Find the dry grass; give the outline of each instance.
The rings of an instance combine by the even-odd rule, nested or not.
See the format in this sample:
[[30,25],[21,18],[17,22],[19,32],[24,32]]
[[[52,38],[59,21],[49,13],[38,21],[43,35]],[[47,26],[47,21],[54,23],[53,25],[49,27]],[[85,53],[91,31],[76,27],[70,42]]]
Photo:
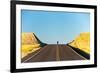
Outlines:
[[34,52],[37,50],[39,50],[41,48],[40,45],[41,44],[37,44],[35,45],[22,45],[21,52],[22,50],[22,58],[29,54],[29,53]]
[[30,32],[23,32],[22,35],[22,43],[21,52],[21,56],[22,58],[29,54],[30,53],[34,52],[39,49],[41,48],[40,45],[40,44],[36,38],[34,33]]
[[82,33],[77,37],[76,38],[74,41],[69,44],[70,45],[76,48],[78,48],[83,51],[89,54],[90,54],[90,33],[86,32],[87,33]]

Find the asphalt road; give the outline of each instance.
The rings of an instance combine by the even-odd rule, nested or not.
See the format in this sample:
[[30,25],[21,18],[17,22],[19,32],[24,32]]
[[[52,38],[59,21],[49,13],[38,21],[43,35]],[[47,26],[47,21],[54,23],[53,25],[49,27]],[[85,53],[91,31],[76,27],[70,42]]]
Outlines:
[[67,60],[65,61],[72,60],[83,60],[87,59],[85,58],[79,54],[70,47],[66,45],[58,44],[60,45],[55,44],[53,45],[47,45],[42,48],[36,52],[35,53],[31,53],[28,57],[27,55],[23,60],[22,58],[22,62],[25,62],[23,63],[28,62],[44,62],[47,61],[45,62],[50,61],[63,61]]

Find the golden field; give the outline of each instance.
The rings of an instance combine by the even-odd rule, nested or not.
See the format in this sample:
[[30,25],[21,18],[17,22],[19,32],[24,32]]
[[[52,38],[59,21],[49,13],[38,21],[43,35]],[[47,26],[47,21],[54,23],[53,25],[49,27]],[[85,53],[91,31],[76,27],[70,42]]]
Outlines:
[[90,33],[88,32],[83,32],[85,33],[81,33],[78,37],[74,38],[76,39],[74,40],[70,43],[68,44],[73,47],[78,48],[83,51],[89,54],[90,54]]
[[32,52],[36,52],[35,51],[40,49],[41,48],[40,45],[39,41],[36,39],[35,34],[31,33],[24,33],[26,32],[22,33],[22,41],[21,54],[21,58],[25,57],[27,55]]
[[29,54],[29,53],[34,52],[40,49],[41,48],[39,44],[35,45],[22,45],[21,52],[22,50],[22,58]]
[[33,45],[39,44],[39,42],[36,38],[34,33],[28,32],[23,32],[22,35],[22,44],[35,44]]

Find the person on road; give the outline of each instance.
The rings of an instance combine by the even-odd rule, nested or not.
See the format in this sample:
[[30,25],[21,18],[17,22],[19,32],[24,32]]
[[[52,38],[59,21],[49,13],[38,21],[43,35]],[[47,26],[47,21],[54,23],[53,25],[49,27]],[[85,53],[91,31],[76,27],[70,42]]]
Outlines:
[[57,41],[57,44],[59,44],[59,41]]

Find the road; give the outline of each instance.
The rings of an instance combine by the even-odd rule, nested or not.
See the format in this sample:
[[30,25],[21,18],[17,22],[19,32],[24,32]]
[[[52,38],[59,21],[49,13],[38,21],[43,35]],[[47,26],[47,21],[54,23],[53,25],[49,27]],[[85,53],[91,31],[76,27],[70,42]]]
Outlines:
[[70,47],[66,45],[62,44],[56,45],[58,44],[53,44],[55,45],[47,45],[41,48],[41,49],[34,53],[32,53],[28,56],[26,56],[23,60],[22,58],[22,62],[25,62],[23,63],[28,62],[44,62],[47,61],[45,62],[50,61],[62,61],[67,60],[65,61],[72,60],[83,60],[87,59],[85,58],[79,54]]

